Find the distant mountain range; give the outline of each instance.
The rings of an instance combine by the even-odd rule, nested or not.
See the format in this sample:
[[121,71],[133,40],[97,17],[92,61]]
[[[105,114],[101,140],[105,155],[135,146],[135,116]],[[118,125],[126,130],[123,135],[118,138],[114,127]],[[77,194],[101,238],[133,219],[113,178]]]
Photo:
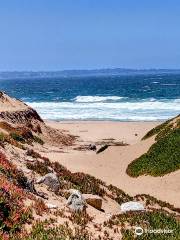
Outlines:
[[3,79],[24,78],[50,78],[67,77],[96,76],[113,76],[130,75],[157,74],[180,74],[180,69],[173,69],[175,70],[169,69],[146,69],[142,70],[138,69],[131,69],[115,68],[113,69],[104,69],[84,70],[73,70],[53,71],[6,71],[0,72],[0,78]]

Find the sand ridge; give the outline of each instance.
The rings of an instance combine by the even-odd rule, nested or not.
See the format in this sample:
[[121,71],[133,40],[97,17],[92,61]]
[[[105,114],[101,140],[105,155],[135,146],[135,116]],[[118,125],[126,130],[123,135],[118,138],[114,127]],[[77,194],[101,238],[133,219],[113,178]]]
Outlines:
[[31,108],[26,105],[26,104],[19,100],[14,98],[9,97],[8,95],[3,92],[0,91],[0,112],[4,111],[8,112],[15,111],[19,111],[28,109]]

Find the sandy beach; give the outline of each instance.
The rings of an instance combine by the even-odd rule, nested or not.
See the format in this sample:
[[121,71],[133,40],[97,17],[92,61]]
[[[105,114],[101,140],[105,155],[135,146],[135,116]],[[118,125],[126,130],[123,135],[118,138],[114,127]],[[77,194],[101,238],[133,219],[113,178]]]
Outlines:
[[68,148],[62,153],[55,150],[46,154],[53,161],[58,161],[73,172],[82,172],[90,174],[105,181],[106,183],[115,185],[129,194],[133,195],[140,194],[149,194],[159,199],[170,203],[177,207],[180,207],[179,201],[180,197],[179,188],[180,190],[180,182],[177,180],[180,179],[180,170],[161,177],[142,176],[137,178],[132,178],[126,174],[126,169],[129,163],[147,151],[154,141],[154,137],[144,141],[140,141],[147,131],[148,131],[159,124],[159,122],[92,122],[88,121],[70,122],[57,122],[47,121],[48,125],[55,128],[60,129],[68,133],[78,136],[76,146],[83,145],[83,144],[96,143],[106,140],[111,139],[116,142],[122,141],[130,145],[126,146],[111,146],[99,155],[92,151],[83,151],[73,150],[73,148]]

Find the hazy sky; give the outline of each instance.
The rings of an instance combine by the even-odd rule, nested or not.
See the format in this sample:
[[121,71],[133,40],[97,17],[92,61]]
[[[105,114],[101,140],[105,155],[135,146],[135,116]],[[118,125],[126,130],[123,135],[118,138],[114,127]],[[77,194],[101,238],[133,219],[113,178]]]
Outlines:
[[134,68],[180,68],[180,0],[0,0],[0,70],[51,70],[74,69],[109,68],[117,67]]

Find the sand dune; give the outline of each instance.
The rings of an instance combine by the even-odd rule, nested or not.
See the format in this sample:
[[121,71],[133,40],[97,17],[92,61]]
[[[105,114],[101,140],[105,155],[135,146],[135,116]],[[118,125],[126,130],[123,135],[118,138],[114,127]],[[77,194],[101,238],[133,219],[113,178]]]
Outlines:
[[[68,122],[64,123],[48,122],[48,124],[54,127],[63,129],[73,134],[80,136],[80,140],[79,144],[91,142],[95,142],[107,138],[113,138],[117,141],[123,141],[131,145],[128,146],[111,146],[105,151],[98,155],[90,151],[76,151],[68,149],[65,153],[61,153],[55,152],[47,154],[53,160],[59,161],[69,169],[75,172],[79,171],[88,173],[120,188],[131,195],[142,194],[149,194],[161,200],[166,201],[180,208],[179,198],[180,200],[180,171],[179,171],[160,177],[143,176],[136,178],[129,177],[126,173],[126,169],[129,163],[147,151],[154,141],[153,138],[143,141],[140,140],[144,134],[159,123],[151,122],[127,122],[129,123],[121,122]],[[137,136],[134,136],[136,132]]]
[[21,101],[14,98],[12,98],[7,95],[3,92],[0,91],[0,111],[9,111],[7,112],[16,111],[23,110],[31,108],[29,107],[24,103]]

